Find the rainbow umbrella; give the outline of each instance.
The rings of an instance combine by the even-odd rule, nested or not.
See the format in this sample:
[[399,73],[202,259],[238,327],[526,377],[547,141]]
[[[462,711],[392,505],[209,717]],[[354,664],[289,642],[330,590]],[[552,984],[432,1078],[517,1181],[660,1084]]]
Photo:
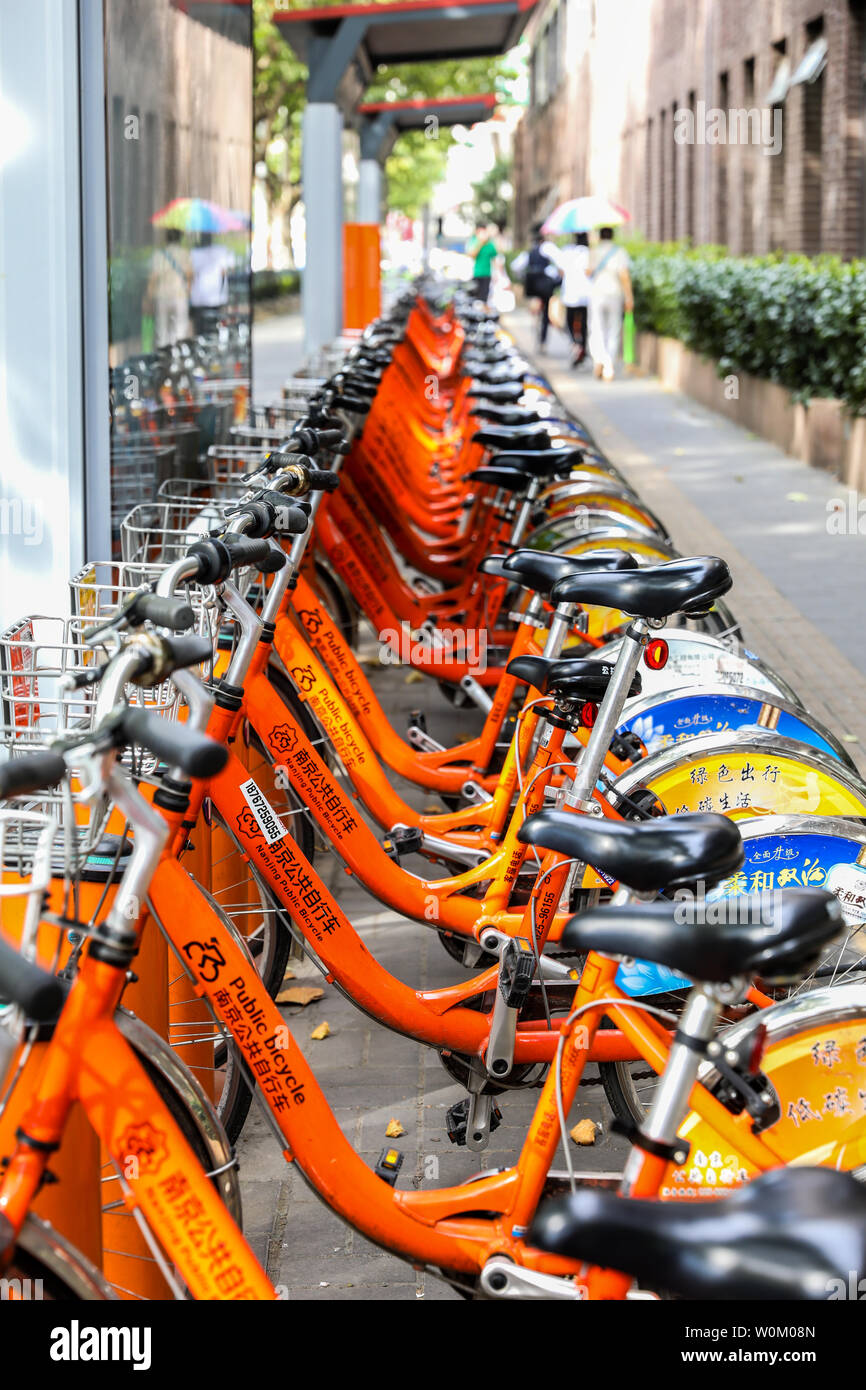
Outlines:
[[192,233],[206,232],[219,234],[244,230],[247,223],[240,214],[226,209],[208,200],[191,197],[182,197],[173,200],[151,217],[151,223],[157,227]]
[[561,204],[552,212],[543,225],[542,230],[546,235],[554,236],[568,233],[585,232],[601,227],[621,225],[630,220],[630,215],[625,209],[605,198],[593,195],[589,195],[569,200]]

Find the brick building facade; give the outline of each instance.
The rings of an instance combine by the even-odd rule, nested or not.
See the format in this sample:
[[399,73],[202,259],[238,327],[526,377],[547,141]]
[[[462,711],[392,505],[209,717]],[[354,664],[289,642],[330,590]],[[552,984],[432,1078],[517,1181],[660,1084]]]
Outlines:
[[547,0],[534,18],[528,36],[532,47],[530,104],[518,128],[515,145],[516,239],[525,242],[531,225],[561,200],[586,192],[603,193],[631,209],[635,226],[651,239],[691,238],[694,242],[725,244],[735,255],[777,250],[866,254],[866,144],[864,140],[866,0],[584,0]]

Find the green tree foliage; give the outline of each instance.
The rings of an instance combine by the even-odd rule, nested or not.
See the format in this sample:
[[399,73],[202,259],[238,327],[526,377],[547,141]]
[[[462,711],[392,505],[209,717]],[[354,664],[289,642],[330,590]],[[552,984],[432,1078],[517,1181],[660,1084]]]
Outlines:
[[274,0],[253,0],[254,79],[253,84],[254,126],[254,163],[258,172],[264,171],[265,190],[271,216],[288,217],[301,195],[301,120],[305,100],[306,66],[298,60],[273,23]]
[[512,169],[510,158],[498,157],[490,171],[473,185],[473,198],[471,203],[464,205],[462,212],[467,220],[483,221],[495,223],[501,230],[509,224],[511,214],[512,198],[503,194],[503,188],[510,184]]

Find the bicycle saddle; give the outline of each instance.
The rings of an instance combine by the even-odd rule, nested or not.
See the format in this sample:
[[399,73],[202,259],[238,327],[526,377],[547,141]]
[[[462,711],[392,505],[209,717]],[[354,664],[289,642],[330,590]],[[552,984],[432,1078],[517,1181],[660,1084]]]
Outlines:
[[466,394],[471,398],[482,398],[503,403],[518,403],[523,395],[524,388],[519,382],[496,384],[486,384],[480,381],[472,380]]
[[525,406],[496,404],[480,400],[472,409],[472,414],[476,419],[497,425],[512,426],[535,423],[539,422],[542,418],[535,409]]
[[584,459],[584,450],[579,447],[566,446],[545,448],[522,453],[515,450],[499,451],[496,456],[496,462],[498,466],[517,468],[535,477],[547,477],[556,474],[568,474],[573,468],[577,468]]
[[[799,980],[814,966],[823,948],[843,930],[842,910],[834,896],[818,889],[781,890],[770,902],[759,893],[727,900],[724,907],[692,898],[677,903],[664,901],[618,907],[608,904],[571,919],[562,933],[562,947],[579,955],[592,949],[609,956],[641,957],[669,967],[693,979],[721,984],[739,975],[756,976],[769,981]],[[725,874],[700,868],[691,875],[712,884]],[[668,881],[661,886],[674,889],[677,885]],[[726,916],[732,920],[717,922],[716,916]],[[663,867],[657,876],[667,878]]]
[[547,425],[543,420],[538,422],[514,425],[492,425],[476,431],[471,437],[472,442],[480,443],[486,447],[501,449],[518,447],[525,450],[550,447],[550,434]]
[[[506,673],[531,686],[543,694],[550,692],[561,699],[599,701],[603,699],[614,670],[613,665],[595,659],[583,658],[547,658],[543,656],[519,656],[510,661],[506,668]],[[629,691],[630,697],[641,693],[641,676],[636,673]]]
[[703,556],[680,559],[639,569],[629,574],[589,574],[563,580],[550,594],[554,602],[594,603],[622,611],[638,617],[665,618],[678,612],[691,616],[705,615],[712,607],[713,603],[732,587],[732,579],[726,562],[718,557]]
[[570,577],[576,580],[585,572],[593,574],[604,572],[630,571],[637,569],[637,561],[630,553],[620,550],[589,552],[581,556],[567,556],[521,548],[503,560],[503,568],[506,574],[522,586],[542,595],[548,595],[558,582]]
[[[517,836],[522,842],[553,850],[587,863],[612,875],[616,880],[639,892],[655,892],[693,884],[697,878],[714,884],[738,869],[743,864],[744,852],[737,824],[717,813],[685,813],[642,822],[627,822],[581,815],[564,810],[546,809],[526,819]],[[596,932],[598,915],[624,931],[633,923],[635,936],[643,937],[644,907],[615,908],[608,904],[600,913],[587,912],[567,922],[562,941],[570,932],[569,949],[587,921],[587,931]],[[592,947],[609,954],[633,954],[661,962],[662,957],[652,954],[648,947],[631,951],[618,947],[600,945]],[[652,904],[672,913],[679,904]],[[667,916],[662,916],[658,934],[666,930]],[[688,936],[696,929],[681,929]]]
[[866,1191],[851,1174],[822,1168],[777,1168],[734,1190],[723,1200],[713,1199],[684,1203],[624,1198],[612,1192],[589,1188],[544,1203],[531,1224],[527,1243],[551,1253],[623,1271],[646,1283],[690,1299],[786,1300],[821,1301],[839,1293],[839,1278],[845,1291],[866,1271]]
[[464,476],[467,480],[504,488],[511,491],[518,492],[526,491],[530,482],[530,475],[516,468],[500,467],[496,465],[486,465],[473,470]]

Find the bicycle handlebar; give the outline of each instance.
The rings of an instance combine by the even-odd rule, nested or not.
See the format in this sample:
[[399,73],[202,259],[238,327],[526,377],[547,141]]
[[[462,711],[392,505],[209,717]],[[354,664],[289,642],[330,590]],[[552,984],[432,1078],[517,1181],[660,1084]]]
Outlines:
[[179,768],[189,777],[202,779],[218,774],[224,767],[228,758],[227,747],[183,724],[164,719],[151,710],[127,706],[118,716],[116,728],[125,742],[138,744],[146,748],[169,766]]
[[66,775],[66,765],[62,755],[49,751],[40,751],[25,756],[13,758],[0,766],[0,799],[18,795],[32,794],[57,785]]
[[57,978],[25,958],[6,941],[0,938],[0,995],[20,1006],[29,1017],[37,1022],[47,1021],[55,1017],[63,1001],[63,987]]

